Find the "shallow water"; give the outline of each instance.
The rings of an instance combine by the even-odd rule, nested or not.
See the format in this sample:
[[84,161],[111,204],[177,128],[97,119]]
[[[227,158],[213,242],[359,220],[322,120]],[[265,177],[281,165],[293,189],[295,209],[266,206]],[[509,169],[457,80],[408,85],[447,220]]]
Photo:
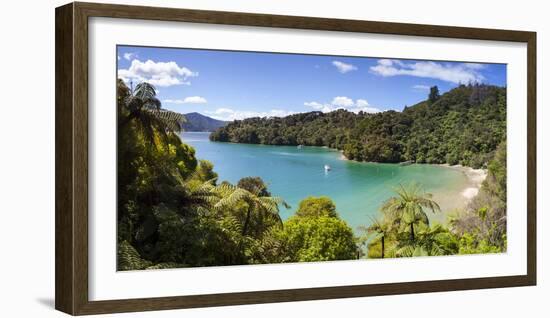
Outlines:
[[[460,194],[470,185],[470,181],[464,173],[458,170],[435,165],[414,165],[403,166],[396,164],[362,163],[346,160],[342,160],[340,152],[322,147],[306,147],[257,145],[211,142],[208,138],[209,133],[199,133],[187,132],[182,134],[182,141],[195,147],[197,158],[210,160],[214,165],[214,170],[218,173],[220,181],[225,180],[235,184],[241,177],[252,176],[260,176],[266,183],[272,195],[281,197],[293,207],[289,210],[282,208],[281,215],[284,220],[292,215],[302,199],[308,196],[328,196],[335,202],[339,216],[355,229],[361,225],[370,225],[372,217],[379,215],[378,210],[382,203],[394,194],[393,189],[401,183],[419,182],[428,192],[434,194],[434,198],[445,211],[463,207],[467,200]],[[329,165],[332,169],[326,173],[323,165]],[[444,214],[433,219],[444,221]]]

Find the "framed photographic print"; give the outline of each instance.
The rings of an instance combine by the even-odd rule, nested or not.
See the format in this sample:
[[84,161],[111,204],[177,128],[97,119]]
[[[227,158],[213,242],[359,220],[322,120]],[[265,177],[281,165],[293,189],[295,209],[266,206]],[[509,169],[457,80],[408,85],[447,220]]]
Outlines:
[[56,9],[56,309],[75,315],[199,307],[536,285],[536,33],[532,32],[317,18],[84,3],[71,3]]

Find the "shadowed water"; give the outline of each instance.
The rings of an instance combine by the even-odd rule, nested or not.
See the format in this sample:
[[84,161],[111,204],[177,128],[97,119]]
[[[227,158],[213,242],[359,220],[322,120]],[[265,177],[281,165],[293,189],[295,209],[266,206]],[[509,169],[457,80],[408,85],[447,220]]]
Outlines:
[[[395,193],[391,189],[402,183],[418,182],[422,184],[425,190],[434,194],[434,198],[445,211],[462,207],[466,199],[460,193],[470,184],[467,176],[462,172],[444,167],[432,165],[414,165],[403,166],[395,164],[361,163],[342,159],[340,152],[322,147],[306,147],[257,145],[211,142],[208,138],[209,133],[197,133],[187,132],[182,134],[183,141],[195,148],[197,158],[210,160],[214,165],[214,170],[218,173],[220,181],[226,180],[234,184],[244,176],[259,176],[266,182],[272,195],[281,197],[293,207],[289,210],[281,209],[281,215],[284,220],[292,215],[302,199],[308,196],[328,196],[335,202],[339,215],[351,226],[355,229],[360,225],[369,225],[372,217],[377,217],[380,205]],[[329,165],[332,169],[326,173],[324,165]]]

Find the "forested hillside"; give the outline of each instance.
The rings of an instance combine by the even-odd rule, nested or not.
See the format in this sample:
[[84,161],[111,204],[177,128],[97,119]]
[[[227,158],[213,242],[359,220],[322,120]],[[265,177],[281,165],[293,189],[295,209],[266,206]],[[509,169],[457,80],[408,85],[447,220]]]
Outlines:
[[184,131],[193,132],[210,132],[222,127],[227,124],[227,122],[215,119],[201,114],[196,112],[188,113],[184,115],[186,119],[182,126]]
[[316,112],[302,113],[281,118],[251,118],[230,123],[212,133],[210,137],[213,141],[277,145],[299,145],[326,146],[341,150],[347,158],[360,161],[387,162],[396,162],[411,161],[419,163],[439,163],[460,164],[476,168],[485,166],[493,156],[499,144],[506,140],[506,88],[479,84],[460,86],[440,96],[435,88],[427,100],[406,108],[402,112],[388,111],[374,114],[364,113],[355,114],[342,109],[328,113]]

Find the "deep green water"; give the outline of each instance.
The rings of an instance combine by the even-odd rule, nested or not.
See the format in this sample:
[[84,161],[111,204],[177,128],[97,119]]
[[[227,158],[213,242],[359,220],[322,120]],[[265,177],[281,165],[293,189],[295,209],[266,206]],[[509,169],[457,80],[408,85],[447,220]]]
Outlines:
[[[195,148],[197,158],[210,160],[214,165],[214,169],[219,175],[219,179],[235,183],[241,178],[247,176],[259,176],[266,182],[272,195],[281,197],[293,207],[289,210],[281,209],[281,215],[284,220],[292,215],[302,199],[308,196],[328,196],[335,202],[339,215],[351,226],[355,229],[360,225],[367,225],[371,223],[370,217],[376,217],[381,204],[395,193],[391,189],[401,183],[420,182],[427,191],[432,193],[445,211],[463,206],[465,200],[460,193],[468,186],[468,179],[464,173],[453,169],[431,165],[417,165],[401,166],[397,164],[364,163],[342,160],[340,152],[320,147],[303,147],[255,145],[212,142],[208,139],[209,133],[197,133],[187,132],[182,134],[183,141]],[[331,166],[331,171],[325,173],[324,164]]]

